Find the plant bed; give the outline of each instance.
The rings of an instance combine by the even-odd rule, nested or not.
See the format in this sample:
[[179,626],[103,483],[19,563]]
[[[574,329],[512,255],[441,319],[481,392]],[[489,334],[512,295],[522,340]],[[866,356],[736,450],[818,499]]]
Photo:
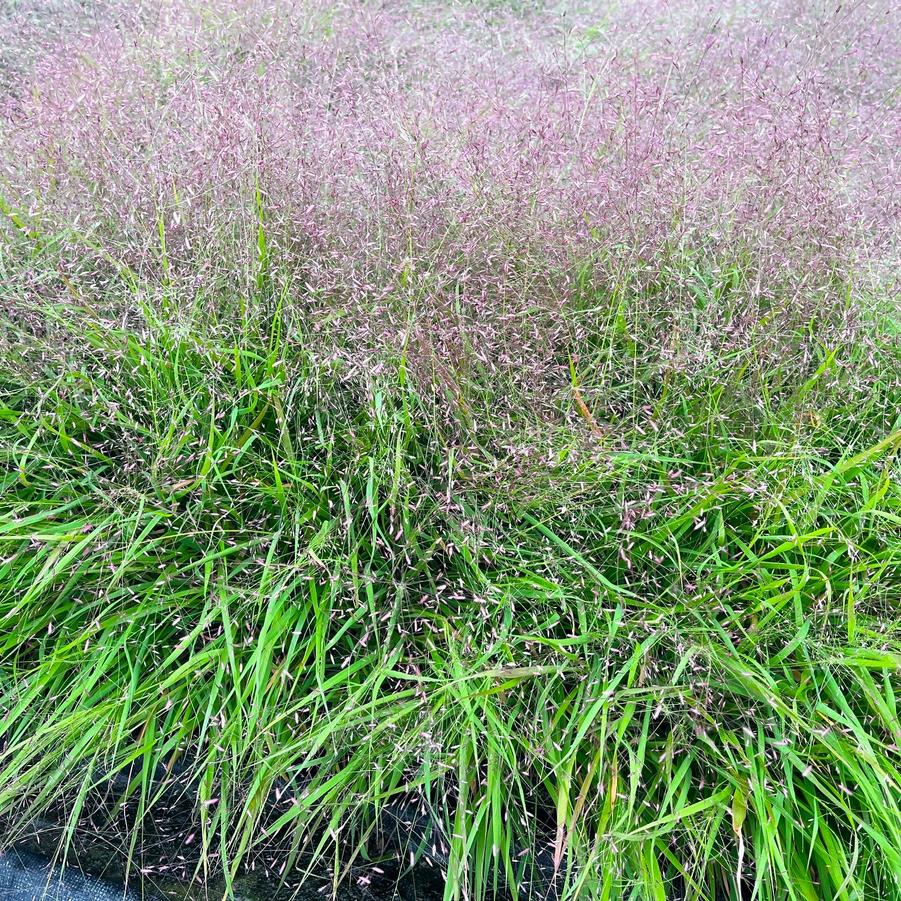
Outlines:
[[694,4],[627,1],[615,7],[432,3],[168,2],[104,3],[103,26],[66,29],[29,55],[0,105],[0,809],[10,841],[38,831],[64,856],[102,841],[123,878],[170,879],[222,897],[285,874],[290,892],[419,892],[431,872],[447,901],[493,897],[718,901],[899,898],[901,621],[901,353],[898,298],[897,24],[888,5],[797,9],[783,0],[731,7],[716,17]]

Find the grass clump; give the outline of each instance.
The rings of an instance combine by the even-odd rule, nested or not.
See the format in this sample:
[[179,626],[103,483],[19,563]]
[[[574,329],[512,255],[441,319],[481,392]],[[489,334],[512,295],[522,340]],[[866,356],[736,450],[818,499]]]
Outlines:
[[[893,294],[879,273],[895,247],[891,203],[880,186],[890,50],[879,56],[872,13],[813,13],[788,27],[780,4],[750,22],[737,11],[722,34],[692,8],[679,12],[687,56],[677,59],[642,5],[626,5],[602,28],[581,10],[566,42],[551,11],[444,7],[385,9],[286,5],[283,21],[254,6],[176,4],[132,9],[121,27],[46,53],[33,72],[35,91],[9,95],[2,134],[4,360],[0,374],[0,811],[14,836],[37,814],[63,822],[67,838],[97,819],[137,867],[155,869],[148,824],[170,806],[181,819],[166,835],[165,866],[185,880],[234,879],[255,865],[290,883],[318,866],[365,882],[390,862],[423,861],[442,873],[447,897],[862,899],[901,897],[899,664],[901,372]],[[812,61],[798,48],[814,31],[845,56]],[[771,70],[775,36],[795,35],[777,53],[792,77],[783,83]],[[385,840],[396,819],[407,822],[407,847]],[[599,34],[630,53],[598,51]],[[711,135],[711,112],[734,128]],[[847,62],[872,51],[872,71]]]

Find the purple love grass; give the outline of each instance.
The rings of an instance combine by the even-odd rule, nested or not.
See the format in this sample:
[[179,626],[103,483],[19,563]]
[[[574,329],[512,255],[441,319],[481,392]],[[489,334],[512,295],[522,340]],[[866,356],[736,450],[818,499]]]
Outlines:
[[[39,59],[2,107],[3,195],[48,234],[63,233],[76,268],[107,254],[183,300],[251,290],[261,209],[269,254],[294,308],[322,339],[318,351],[364,369],[405,347],[413,372],[453,392],[486,377],[499,394],[547,401],[570,384],[569,361],[615,320],[649,359],[690,374],[736,353],[761,351],[761,366],[797,353],[797,333],[813,320],[847,340],[857,321],[847,290],[895,254],[897,217],[899,24],[886,3],[837,8],[778,0],[757,6],[680,3],[629,2],[608,11],[579,8],[521,13],[459,5],[177,2],[109,10],[105,28],[66,32]],[[598,380],[591,366],[582,376],[588,392]]]

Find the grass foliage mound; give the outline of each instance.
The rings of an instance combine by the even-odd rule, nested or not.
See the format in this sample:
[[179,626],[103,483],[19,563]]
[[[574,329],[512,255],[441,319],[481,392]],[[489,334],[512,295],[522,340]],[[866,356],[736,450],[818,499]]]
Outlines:
[[[138,862],[142,824],[178,791],[186,820],[168,840],[185,879],[233,878],[259,861],[282,877],[312,863],[365,882],[394,854],[378,837],[401,810],[413,824],[403,863],[422,858],[444,874],[448,899],[505,896],[616,899],[901,899],[901,860],[901,351],[891,263],[897,259],[898,22],[875,4],[847,9],[777,1],[713,13],[693,3],[624,3],[597,9],[491,5],[180,2],[102,5],[103,27],[62,30],[46,48],[35,44],[0,102],[0,711],[0,814],[13,834],[36,814],[61,817],[71,835],[105,791],[125,806],[119,829]],[[27,40],[11,17],[8,40]]]

